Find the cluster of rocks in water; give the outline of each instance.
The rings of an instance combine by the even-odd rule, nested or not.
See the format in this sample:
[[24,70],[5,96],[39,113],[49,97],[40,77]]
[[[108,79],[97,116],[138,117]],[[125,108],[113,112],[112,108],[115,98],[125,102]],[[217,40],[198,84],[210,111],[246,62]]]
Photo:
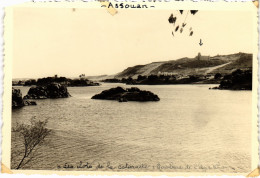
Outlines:
[[139,88],[135,87],[133,87],[125,89],[121,87],[115,87],[117,88],[113,88],[106,90],[102,91],[101,93],[93,96],[92,99],[112,100],[116,100],[120,102],[135,101],[159,101],[160,99],[158,96],[153,93],[149,91],[141,90]]
[[[60,84],[52,83],[54,84],[49,84],[45,86],[39,86],[31,87],[28,92],[26,96],[22,97],[22,93],[21,93],[20,89],[18,89],[12,88],[12,108],[19,108],[24,106],[33,105],[37,105],[35,101],[28,100],[31,99],[37,99],[58,98],[66,98],[71,96],[68,91],[66,87],[66,86]],[[92,99],[114,100],[116,100],[120,102],[135,101],[159,101],[160,99],[158,96],[149,91],[141,90],[139,88],[133,87],[125,89],[121,87],[115,87],[117,88],[113,88],[106,90],[102,91],[101,93],[93,96]]]
[[21,89],[16,89],[12,88],[12,108],[19,108],[24,106],[33,105],[37,105],[35,101],[25,100],[22,98],[22,94],[20,90]]
[[49,84],[45,86],[41,86],[31,87],[28,92],[28,94],[23,98],[26,99],[39,99],[56,98],[66,98],[71,96],[68,91],[66,86],[60,84],[52,83],[54,84]]
[[31,87],[28,92],[26,96],[22,97],[22,93],[21,93],[20,89],[18,89],[12,88],[12,108],[19,108],[25,106],[32,105],[36,105],[38,104],[34,101],[28,100],[29,99],[38,99],[57,98],[66,98],[71,96],[68,91],[66,87],[60,84],[52,83],[54,84],[49,84],[45,86],[41,86]]

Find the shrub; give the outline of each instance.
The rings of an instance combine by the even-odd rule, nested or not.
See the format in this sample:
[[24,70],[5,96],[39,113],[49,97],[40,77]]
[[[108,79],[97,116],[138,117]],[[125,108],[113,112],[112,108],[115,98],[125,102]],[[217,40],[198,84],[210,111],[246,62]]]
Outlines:
[[46,128],[47,123],[48,121],[47,120],[43,121],[36,121],[36,119],[34,116],[31,120],[31,124],[30,125],[20,124],[17,123],[15,127],[12,128],[13,133],[14,132],[18,132],[21,137],[22,137],[23,141],[24,150],[22,158],[16,168],[17,169],[19,169],[30,161],[34,157],[31,157],[32,154],[30,153],[34,152],[34,151],[36,147],[41,145],[44,144],[45,139],[51,132],[51,130]]

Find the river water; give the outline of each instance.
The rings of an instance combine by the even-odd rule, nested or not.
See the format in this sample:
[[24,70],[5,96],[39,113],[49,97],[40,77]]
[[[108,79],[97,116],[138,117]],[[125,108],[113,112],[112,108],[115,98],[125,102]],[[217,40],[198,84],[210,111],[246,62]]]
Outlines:
[[[249,172],[251,167],[251,139],[251,131],[252,91],[208,90],[215,85],[158,85],[150,86],[146,85],[136,86],[142,89],[151,91],[160,97],[160,102],[123,102],[100,100],[91,100],[92,96],[106,89],[117,86],[130,87],[123,84],[102,84],[101,86],[85,87],[68,87],[71,98],[37,100],[37,106],[28,106],[12,111],[12,124],[18,123],[28,123],[33,116],[41,120],[48,119],[48,127],[54,131],[46,140],[46,144],[39,147],[31,161],[22,168],[27,169],[78,170],[88,171],[92,170],[107,171],[136,171],[199,172]],[[12,134],[12,165],[14,169],[20,157],[15,154],[23,148],[18,137]],[[24,95],[28,92],[29,87],[14,87],[21,89]]]

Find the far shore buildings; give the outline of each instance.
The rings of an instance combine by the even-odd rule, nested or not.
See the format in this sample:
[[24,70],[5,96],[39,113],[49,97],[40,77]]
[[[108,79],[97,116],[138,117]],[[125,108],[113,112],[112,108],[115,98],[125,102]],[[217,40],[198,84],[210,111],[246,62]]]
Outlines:
[[[240,52],[240,53],[228,55],[224,55],[208,56],[204,56],[199,52],[197,56],[194,58],[193,59],[201,61],[215,61],[220,60],[229,59],[233,60],[238,59],[242,56],[240,55],[247,55],[245,54]],[[180,73],[175,70],[176,71],[170,70],[172,71],[160,71],[156,74],[159,76],[161,75],[166,76],[173,76],[177,78],[175,79],[180,79],[187,78],[190,76],[186,72]],[[214,78],[214,77],[217,72],[217,70],[214,72],[206,72],[201,70],[197,70],[197,72],[192,72],[196,74],[192,75],[201,78],[209,79]],[[222,75],[225,75],[230,73],[236,69],[231,66],[230,69],[228,66],[221,70]],[[246,67],[240,67],[241,70],[252,70],[252,67],[244,66]],[[177,68],[182,69],[183,69],[181,65],[178,65]],[[202,67],[201,69],[203,69]],[[185,73],[187,74],[184,74]]]
[[[186,75],[175,72],[163,72],[159,71],[157,74],[159,77],[160,75],[167,76],[175,76],[177,80],[178,79],[189,78],[190,75]],[[211,57],[209,56],[202,56],[200,52],[199,52],[197,56],[196,55],[195,59],[200,60],[211,60]],[[215,74],[209,73],[208,73],[206,77],[209,78],[213,76]],[[204,76],[203,77],[205,76],[203,75],[201,75],[199,74],[195,76],[200,77]],[[180,68],[181,68],[181,65],[177,66]],[[213,60],[215,60],[214,58]]]

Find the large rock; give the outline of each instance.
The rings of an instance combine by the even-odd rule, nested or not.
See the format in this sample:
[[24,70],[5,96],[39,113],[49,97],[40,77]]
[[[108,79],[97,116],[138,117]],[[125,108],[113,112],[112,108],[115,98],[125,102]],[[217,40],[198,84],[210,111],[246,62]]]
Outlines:
[[118,87],[114,88],[110,88],[112,89],[102,91],[101,93],[93,96],[92,99],[96,99],[111,100],[116,100],[120,102],[135,101],[158,101],[160,100],[158,96],[149,91],[143,91],[138,88],[134,87],[126,89],[124,89],[121,87]]
[[41,86],[31,87],[28,92],[28,94],[23,98],[28,99],[38,99],[55,98],[66,98],[71,96],[68,91],[66,87],[60,84],[52,83],[54,84],[49,84],[45,86]]
[[37,105],[35,101],[25,100],[23,100],[21,91],[19,90],[21,89],[16,89],[12,88],[12,108],[19,108],[24,106],[33,105]]

